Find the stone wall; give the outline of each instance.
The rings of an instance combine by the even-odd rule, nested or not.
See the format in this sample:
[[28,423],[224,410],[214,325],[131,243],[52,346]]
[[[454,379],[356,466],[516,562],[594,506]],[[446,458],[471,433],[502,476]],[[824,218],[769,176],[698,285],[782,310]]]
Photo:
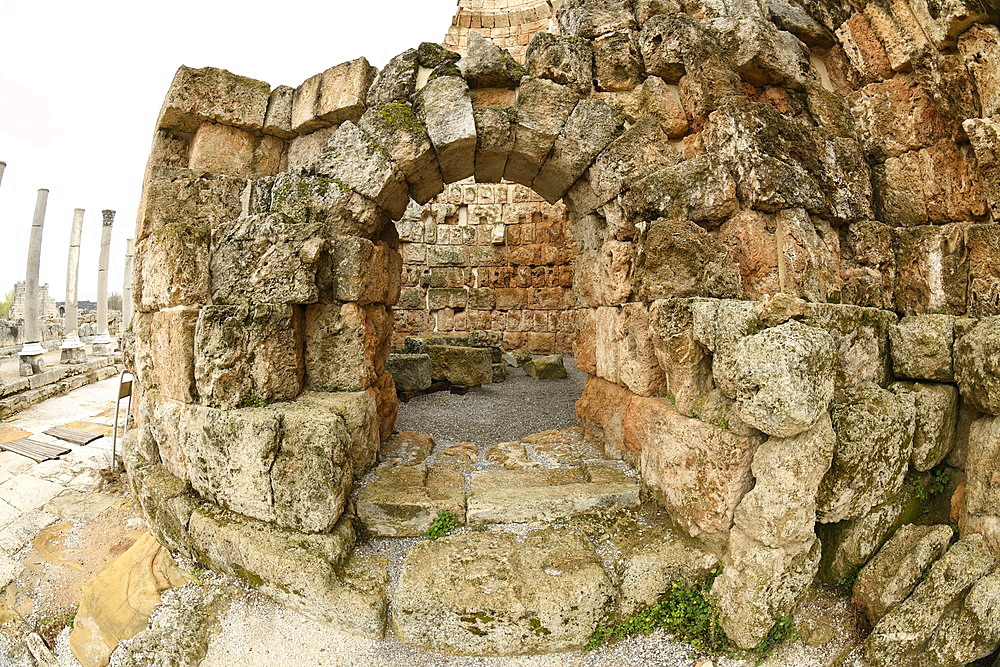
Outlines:
[[[55,303],[49,295],[49,288],[47,283],[43,285],[39,285],[40,313],[40,318],[54,318],[58,316],[58,312]],[[25,285],[24,281],[19,281],[15,284],[14,291],[14,296],[9,317],[13,320],[18,320],[23,319],[24,303],[24,295]]]
[[[986,480],[995,474],[997,394],[998,235],[997,14],[974,1],[868,4],[857,10],[835,3],[744,5],[603,0],[565,0],[556,11],[560,35],[537,34],[525,50],[525,65],[472,33],[465,58],[428,43],[400,54],[379,72],[362,59],[338,65],[290,89],[207,68],[179,70],[158,121],[137,229],[134,368],[140,385],[138,426],[129,443],[129,469],[144,511],[165,545],[258,584],[265,592],[322,618],[378,637],[385,623],[351,615],[351,600],[366,593],[351,576],[353,534],[347,494],[392,426],[395,396],[384,368],[403,263],[397,226],[411,200],[425,205],[452,183],[512,181],[566,207],[573,244],[577,364],[592,374],[578,413],[610,453],[634,461],[677,523],[724,554],[727,568],[714,589],[729,618],[725,629],[740,646],[752,646],[796,601],[848,534],[863,535],[907,484],[945,457],[966,485],[951,492],[963,538],[996,543],[998,503]],[[955,413],[953,446],[937,445]],[[951,375],[923,365],[937,358],[950,360]]]
[[466,53],[468,46],[468,32],[473,31],[500,47],[507,50],[520,62],[524,62],[528,44],[533,36],[539,32],[551,31],[554,26],[554,7],[559,3],[548,0],[459,0],[458,9],[451,26],[443,41],[444,46],[454,51]]
[[476,184],[470,182],[450,185],[444,193],[422,208],[411,209],[397,225],[400,234],[403,271],[401,296],[395,308],[394,342],[399,343],[407,335],[431,333],[466,333],[473,330],[501,331],[506,349],[526,348],[533,352],[571,352],[575,331],[572,261],[576,253],[569,234],[568,216],[561,205],[549,205],[524,186]]

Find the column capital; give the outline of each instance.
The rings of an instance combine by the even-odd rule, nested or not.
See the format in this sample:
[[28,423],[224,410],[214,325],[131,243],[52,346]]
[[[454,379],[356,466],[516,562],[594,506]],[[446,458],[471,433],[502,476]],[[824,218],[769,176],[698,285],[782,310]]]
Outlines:
[[103,224],[105,226],[110,226],[114,223],[115,211],[113,210],[106,209],[102,210]]

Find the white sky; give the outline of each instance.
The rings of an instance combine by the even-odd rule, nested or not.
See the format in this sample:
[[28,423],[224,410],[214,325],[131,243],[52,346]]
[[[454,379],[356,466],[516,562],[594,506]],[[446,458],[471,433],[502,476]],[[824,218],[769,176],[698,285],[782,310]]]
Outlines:
[[397,54],[424,41],[441,42],[456,10],[457,0],[402,0],[242,2],[175,0],[169,3],[118,0],[0,0],[0,160],[8,163],[0,188],[0,296],[24,278],[29,233],[37,188],[50,189],[44,232],[40,282],[49,284],[51,296],[58,301],[65,297],[66,263],[73,208],[85,208],[78,298],[95,301],[101,209],[117,210],[112,243],[109,292],[121,292],[126,239],[132,237],[144,169],[157,114],[175,70],[182,64],[194,67],[214,66],[275,84],[296,86],[308,77],[338,63],[364,56],[378,68]]

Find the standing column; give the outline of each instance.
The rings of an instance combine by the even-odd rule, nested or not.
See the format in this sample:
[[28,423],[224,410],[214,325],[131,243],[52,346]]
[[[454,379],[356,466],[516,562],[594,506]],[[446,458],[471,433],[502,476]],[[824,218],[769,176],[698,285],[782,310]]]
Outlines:
[[40,310],[39,275],[42,235],[48,192],[47,188],[38,190],[29,244],[24,297],[24,343],[20,353],[20,375],[27,376],[44,372],[43,349],[41,343]]
[[133,279],[132,274],[135,249],[135,243],[134,239],[128,239],[127,244],[125,263],[125,271],[122,296],[122,318],[120,335],[124,335],[130,325],[132,314],[132,289]]
[[98,287],[97,320],[97,334],[94,338],[92,350],[95,355],[104,356],[109,356],[114,352],[115,342],[109,335],[107,304],[108,270],[112,226],[114,221],[115,211],[111,210],[102,210],[103,221],[99,262]]
[[67,282],[65,300],[64,337],[61,349],[61,357],[60,362],[64,364],[78,364],[86,361],[86,350],[78,335],[78,274],[84,209],[75,209],[73,219],[67,267]]

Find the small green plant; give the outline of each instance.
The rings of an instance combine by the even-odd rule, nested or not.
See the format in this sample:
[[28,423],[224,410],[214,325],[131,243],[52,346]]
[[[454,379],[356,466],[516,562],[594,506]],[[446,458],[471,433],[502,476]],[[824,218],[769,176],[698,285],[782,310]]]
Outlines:
[[255,394],[251,394],[244,399],[238,406],[240,408],[260,408],[265,407],[269,404],[267,400]]
[[835,585],[845,597],[850,597],[861,569],[861,566],[855,566],[835,581]]
[[199,586],[203,586],[207,581],[208,570],[200,566],[195,565],[190,572],[187,573],[188,578],[194,583]]
[[449,511],[440,511],[435,519],[430,526],[427,532],[427,538],[431,540],[435,540],[446,535],[459,526],[459,522],[453,513]]
[[721,419],[716,422],[716,426],[725,430],[729,430],[729,425],[727,420],[723,419]]
[[670,402],[672,405],[676,405],[677,400],[675,396],[672,394],[667,394],[666,397]]

